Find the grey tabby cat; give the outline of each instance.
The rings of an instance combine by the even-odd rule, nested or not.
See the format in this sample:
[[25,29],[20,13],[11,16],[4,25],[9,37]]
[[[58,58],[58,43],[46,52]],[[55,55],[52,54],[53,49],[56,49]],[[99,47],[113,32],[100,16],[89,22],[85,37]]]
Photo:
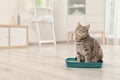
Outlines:
[[76,41],[77,56],[77,61],[80,62],[101,62],[103,57],[103,52],[99,44],[94,38],[90,37],[89,32],[90,25],[84,26],[83,26],[79,23],[78,22],[78,26],[75,31]]

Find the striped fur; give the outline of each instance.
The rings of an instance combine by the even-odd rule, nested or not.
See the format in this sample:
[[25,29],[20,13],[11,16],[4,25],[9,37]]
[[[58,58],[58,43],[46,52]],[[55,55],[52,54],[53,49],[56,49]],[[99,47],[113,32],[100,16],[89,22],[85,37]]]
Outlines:
[[97,62],[102,61],[103,56],[103,52],[99,44],[94,38],[90,37],[89,33],[89,29],[90,25],[84,26],[83,26],[79,23],[78,22],[78,26],[75,31],[76,38],[76,42],[77,56],[77,61],[80,62]]

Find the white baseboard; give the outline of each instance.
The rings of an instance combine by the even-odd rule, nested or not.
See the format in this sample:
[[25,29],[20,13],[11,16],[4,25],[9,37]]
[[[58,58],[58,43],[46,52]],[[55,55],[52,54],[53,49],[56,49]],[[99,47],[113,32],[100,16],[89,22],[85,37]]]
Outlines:
[[[29,42],[29,45],[38,45],[38,43],[36,42]],[[62,43],[66,43],[67,45],[67,41],[59,41],[55,42],[58,44]],[[44,43],[47,44],[54,44],[52,43]]]

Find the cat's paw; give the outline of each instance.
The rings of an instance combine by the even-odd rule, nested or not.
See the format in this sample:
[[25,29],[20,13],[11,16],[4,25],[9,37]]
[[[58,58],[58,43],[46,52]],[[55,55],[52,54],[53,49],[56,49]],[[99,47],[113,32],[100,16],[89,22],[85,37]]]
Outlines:
[[77,62],[81,62],[81,61],[77,59]]
[[85,60],[83,59],[81,59],[80,62],[85,62]]

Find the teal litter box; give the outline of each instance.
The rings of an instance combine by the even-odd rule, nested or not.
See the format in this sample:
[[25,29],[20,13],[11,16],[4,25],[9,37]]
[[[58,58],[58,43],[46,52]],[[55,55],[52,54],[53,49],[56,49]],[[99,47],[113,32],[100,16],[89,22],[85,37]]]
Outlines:
[[76,58],[68,58],[67,57],[66,62],[67,67],[76,68],[102,68],[102,66],[103,62],[89,62],[91,63],[78,62],[74,59]]

